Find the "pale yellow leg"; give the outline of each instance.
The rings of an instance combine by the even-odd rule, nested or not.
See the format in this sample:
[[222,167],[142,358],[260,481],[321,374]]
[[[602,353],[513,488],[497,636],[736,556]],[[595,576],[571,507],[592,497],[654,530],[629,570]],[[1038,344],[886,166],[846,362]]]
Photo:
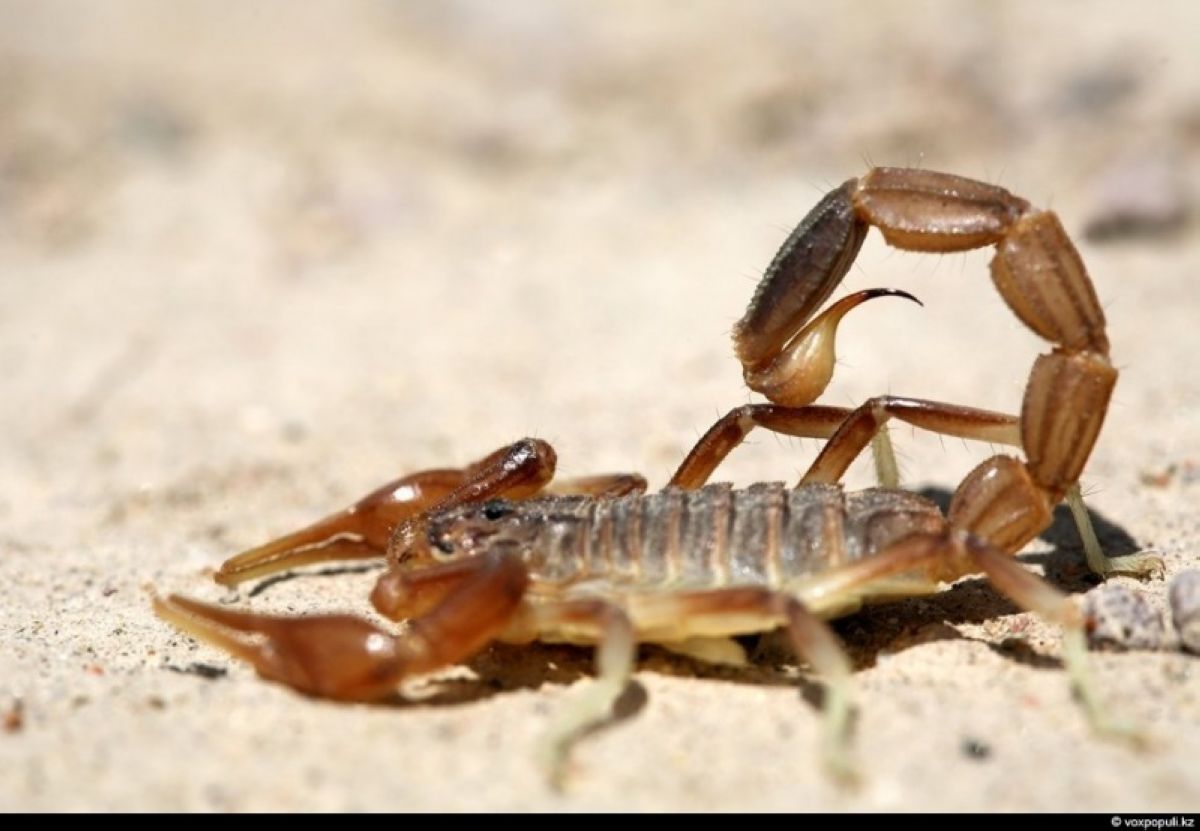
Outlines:
[[898,489],[900,485],[899,469],[888,427],[884,424],[872,438],[871,445],[877,480],[880,487],[890,489]]
[[632,625],[627,614],[619,607],[601,600],[584,600],[535,606],[531,608],[532,622],[540,633],[564,633],[568,640],[593,641],[598,644],[596,654],[596,678],[558,716],[539,742],[538,753],[539,763],[554,789],[562,789],[567,776],[571,749],[587,729],[609,717],[614,705],[631,678],[636,652],[636,642]]
[[1092,572],[1105,579],[1115,576],[1127,576],[1144,578],[1163,573],[1164,561],[1157,553],[1151,550],[1119,557],[1107,557],[1101,547],[1082,496],[1079,484],[1077,483],[1067,491],[1066,499],[1081,538],[1089,567]]
[[794,650],[814,668],[824,683],[826,692],[822,712],[822,763],[835,778],[845,781],[856,779],[849,748],[849,729],[853,698],[851,689],[852,665],[835,634],[798,599],[789,594],[758,587],[735,587],[671,595],[650,595],[631,598],[629,602],[641,629],[662,636],[646,637],[651,640],[683,639],[685,633],[694,637],[713,636],[733,631],[751,632],[764,631],[782,625],[787,627]]

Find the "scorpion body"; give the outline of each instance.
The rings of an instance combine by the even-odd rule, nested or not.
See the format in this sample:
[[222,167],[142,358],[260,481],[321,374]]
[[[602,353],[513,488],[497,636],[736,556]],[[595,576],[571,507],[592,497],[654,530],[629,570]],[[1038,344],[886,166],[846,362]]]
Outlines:
[[[606,499],[584,496],[555,496],[519,502],[494,502],[466,506],[439,514],[427,524],[428,541],[440,558],[478,557],[510,552],[521,558],[530,576],[532,600],[542,593],[554,599],[623,596],[639,641],[670,643],[700,635],[684,619],[653,629],[638,625],[639,595],[707,591],[739,587],[766,587],[802,597],[810,610],[826,618],[855,611],[856,599],[838,597],[836,607],[806,594],[805,584],[838,566],[861,561],[916,532],[938,533],[946,529],[946,520],[935,504],[915,494],[885,488],[845,494],[840,486],[815,484],[791,489],[777,481],[738,489],[721,482],[688,492],[678,488]],[[763,630],[761,622],[725,621],[728,631],[705,631],[706,636],[743,634]],[[541,631],[541,640],[570,640],[565,632]]]
[[[314,562],[385,556],[389,564],[370,597],[381,616],[408,622],[399,634],[348,614],[291,618],[236,611],[175,595],[154,600],[159,616],[253,664],[261,675],[313,695],[354,701],[387,697],[404,678],[463,661],[493,640],[596,643],[598,678],[550,734],[548,767],[559,781],[570,744],[587,725],[605,716],[632,673],[639,639],[711,659],[737,658],[740,649],[728,636],[786,627],[794,647],[825,680],[825,761],[845,773],[851,662],[824,621],[869,601],[930,592],[965,575],[982,574],[1016,604],[1064,627],[1063,659],[1094,727],[1111,732],[1087,673],[1083,618],[1069,598],[1023,568],[1012,556],[1050,525],[1053,507],[1065,498],[1074,511],[1091,567],[1099,574],[1144,574],[1158,565],[1150,557],[1104,557],[1079,496],[1078,480],[1099,434],[1118,373],[1111,361],[1104,313],[1079,254],[1057,216],[993,185],[933,171],[878,168],[827,193],[785,241],[732,335],[746,384],[771,401],[732,409],[702,436],[661,493],[645,495],[646,480],[632,473],[553,482],[557,455],[547,442],[525,438],[462,468],[425,470],[389,483],[338,514],[225,561],[215,578],[225,586]],[[1033,363],[1019,416],[954,404],[888,395],[872,398],[853,410],[815,404],[834,372],[836,326],[852,308],[875,297],[914,297],[894,288],[858,291],[818,311],[847,273],[870,227],[880,228],[888,244],[907,250],[946,253],[994,245],[991,277],[1002,298],[1029,329],[1053,345]],[[945,518],[931,502],[900,490],[885,426],[892,418],[935,433],[1017,448],[1023,457],[996,454],[979,465],[958,486]],[[723,459],[755,428],[826,441],[797,488],[765,483],[742,490],[706,483]],[[855,457],[872,445],[882,488],[846,495],[838,484]]]

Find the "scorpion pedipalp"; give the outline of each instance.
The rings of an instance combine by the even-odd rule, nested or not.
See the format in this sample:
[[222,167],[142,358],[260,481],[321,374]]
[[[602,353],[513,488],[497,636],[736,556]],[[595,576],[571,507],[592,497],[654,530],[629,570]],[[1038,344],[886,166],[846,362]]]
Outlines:
[[412,621],[404,633],[396,636],[361,618],[342,614],[299,617],[284,617],[235,611],[174,595],[154,600],[155,613],[193,636],[209,642],[252,664],[261,676],[314,696],[343,700],[374,700],[393,695],[399,682],[410,675],[426,673],[469,657],[505,630],[519,606],[530,578],[521,560],[511,557],[480,557],[458,573],[452,586],[446,587],[434,606]]
[[215,576],[216,582],[228,586],[293,568],[328,561],[380,557],[384,552],[397,524],[426,511],[462,485],[465,477],[464,470],[438,469],[401,477],[378,488],[348,508],[302,529],[243,552],[223,563]]

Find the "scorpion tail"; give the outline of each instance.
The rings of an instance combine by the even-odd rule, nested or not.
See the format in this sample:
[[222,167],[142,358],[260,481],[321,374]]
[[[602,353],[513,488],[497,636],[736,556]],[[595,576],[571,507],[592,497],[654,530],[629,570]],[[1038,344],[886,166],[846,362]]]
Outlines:
[[830,382],[836,361],[835,338],[838,326],[849,311],[871,299],[888,296],[902,297],[923,306],[915,296],[897,289],[870,289],[852,294],[835,303],[807,324],[774,355],[765,362],[746,366],[744,376],[747,385],[777,404],[794,407],[810,404],[822,394]]

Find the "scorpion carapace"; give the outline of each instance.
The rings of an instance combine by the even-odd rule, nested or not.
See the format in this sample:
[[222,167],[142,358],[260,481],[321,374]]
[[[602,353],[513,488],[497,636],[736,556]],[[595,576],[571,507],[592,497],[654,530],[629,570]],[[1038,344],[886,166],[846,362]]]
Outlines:
[[[402,678],[463,660],[492,640],[527,642],[537,639],[597,644],[598,678],[550,734],[547,759],[556,778],[561,775],[570,741],[608,710],[632,673],[636,642],[650,641],[709,660],[740,660],[742,650],[729,636],[786,627],[795,647],[830,685],[824,706],[827,762],[844,773],[850,662],[823,619],[846,613],[869,601],[930,592],[962,575],[983,573],[1012,601],[1065,627],[1064,659],[1094,725],[1107,728],[1085,670],[1082,618],[1070,601],[1009,556],[1048,526],[1055,503],[1071,499],[1093,568],[1103,573],[1146,570],[1147,559],[1102,557],[1078,497],[1078,479],[1098,435],[1117,374],[1110,364],[1104,317],[1078,254],[1054,213],[1038,211],[1001,188],[946,174],[877,168],[829,193],[786,240],[733,334],[747,383],[774,403],[741,406],[717,421],[689,453],[663,492],[645,495],[646,481],[634,473],[552,482],[557,455],[544,440],[523,439],[463,468],[423,471],[391,482],[337,515],[226,561],[215,578],[226,585],[316,561],[387,555],[388,565],[371,598],[381,615],[409,623],[400,635],[347,615],[289,618],[237,612],[175,596],[154,601],[160,616],[254,664],[260,674],[310,694],[356,700],[392,694]],[[996,245],[991,274],[1002,296],[1026,324],[1055,345],[1035,362],[1020,417],[962,406],[891,396],[874,398],[855,410],[813,404],[830,380],[837,323],[852,307],[874,297],[907,293],[880,289],[852,294],[813,317],[843,278],[872,224],[897,248],[942,252]],[[973,470],[956,491],[947,518],[925,500],[898,489],[884,424],[892,417],[933,432],[1022,448],[1028,461],[996,455]],[[718,465],[755,427],[829,441],[795,489],[769,483],[742,490],[706,483]],[[838,483],[852,460],[874,441],[882,489],[844,495]]]

